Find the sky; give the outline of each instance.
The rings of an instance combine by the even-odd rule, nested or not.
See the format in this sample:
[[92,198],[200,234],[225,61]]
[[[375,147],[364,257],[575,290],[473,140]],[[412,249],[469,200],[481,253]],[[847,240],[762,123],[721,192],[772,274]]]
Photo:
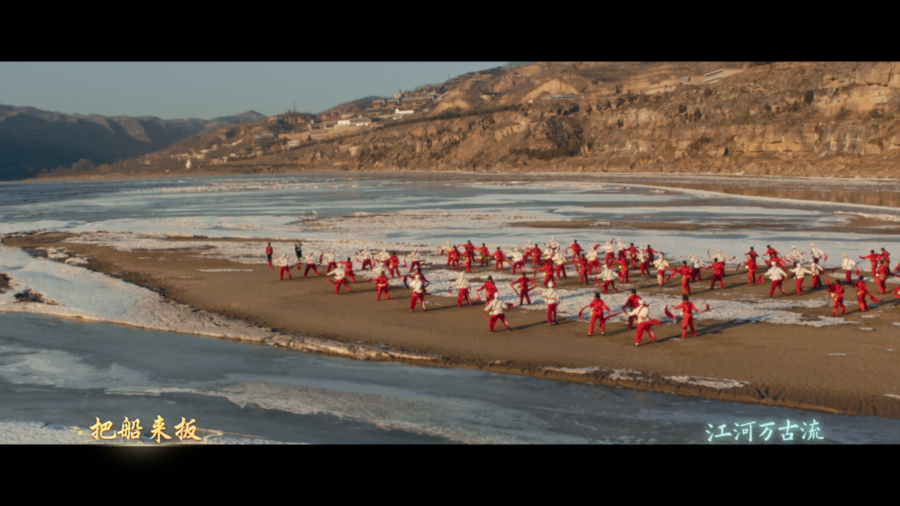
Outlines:
[[154,62],[0,62],[0,104],[31,107],[63,113],[96,114],[107,116],[156,116],[164,119],[187,118],[209,119],[252,110],[271,116],[290,110],[296,101],[296,111],[318,113],[339,104],[372,95],[389,97],[401,90],[408,90],[426,84],[435,84],[464,73],[500,66],[507,62]]

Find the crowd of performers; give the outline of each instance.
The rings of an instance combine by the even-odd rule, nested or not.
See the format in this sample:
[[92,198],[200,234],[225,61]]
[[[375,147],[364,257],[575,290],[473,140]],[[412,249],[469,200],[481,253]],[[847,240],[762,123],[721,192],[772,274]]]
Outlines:
[[[673,276],[680,275],[683,302],[672,309],[681,311],[681,315],[674,315],[665,307],[666,317],[682,323],[682,338],[695,335],[693,314],[702,312],[690,301],[691,283],[703,282],[702,271],[711,270],[710,290],[725,289],[724,278],[728,257],[718,249],[714,255],[707,250],[708,261],[690,254],[687,260],[670,265],[663,252],[630,244],[626,246],[620,237],[585,249],[576,241],[564,248],[552,237],[543,247],[530,243],[506,253],[498,246],[492,252],[483,242],[479,247],[469,241],[461,245],[445,244],[436,251],[446,258],[446,268],[461,271],[450,290],[451,295],[456,290],[458,308],[465,302],[471,307],[470,285],[466,274],[472,272],[472,266],[489,267],[492,262],[494,272],[508,269],[519,278],[508,284],[519,298],[519,305],[531,304],[531,294],[537,290],[547,306],[547,325],[556,325],[559,297],[555,280],[568,277],[567,265],[571,264],[581,284],[596,284],[603,295],[619,289],[615,283],[630,283],[630,270],[637,270],[642,278],[650,278],[654,269],[659,286],[665,286]],[[371,271],[375,276],[366,280],[376,285],[376,301],[389,300],[389,279],[400,278],[411,293],[410,311],[414,312],[420,304],[425,312],[425,296],[430,283],[422,272],[423,260],[415,249],[401,260],[397,254],[383,249],[376,254],[366,248],[343,260],[336,258],[333,250],[304,256],[299,242],[294,245],[298,272],[305,263],[303,278],[311,272],[320,277],[319,266],[323,266],[324,275],[334,286],[334,293],[351,292],[350,282],[355,283],[354,259],[363,271]],[[811,277],[810,290],[822,288],[821,276],[826,270],[827,255],[812,242],[809,252],[800,252],[795,246],[784,256],[768,244],[764,253],[758,254],[752,246],[744,255],[746,260],[738,264],[738,270],[747,270],[747,286],[763,283],[766,277],[770,279],[769,298],[777,291],[786,296],[782,283],[791,276],[795,279],[795,293],[801,296],[806,275]],[[603,302],[600,291],[578,314],[579,320],[586,309],[590,308],[589,337],[599,323],[600,334],[605,336],[605,321],[624,312],[628,317],[628,330],[635,328],[635,345],[639,345],[645,332],[655,341],[652,326],[663,323],[650,317],[647,303],[633,289],[620,311],[614,312]],[[833,315],[846,314],[844,303],[844,286],[855,288],[860,312],[869,310],[867,299],[878,304],[878,299],[870,293],[855,261],[844,254],[841,263],[830,270],[844,269],[844,285],[839,281],[832,283],[826,276],[826,287],[833,304]],[[515,305],[501,302],[499,291],[491,275],[474,291],[476,303],[484,293],[486,319],[491,332],[502,323],[506,330],[512,330],[504,314]],[[858,258],[869,261],[879,295],[889,293],[885,281],[900,269],[900,262],[892,271],[888,252],[883,249]],[[278,261],[279,279],[291,278],[292,263],[283,254]],[[269,267],[273,269],[273,250],[270,242],[265,249]],[[890,293],[900,298],[900,286]],[[765,267],[764,274],[756,274],[760,270],[760,259]],[[526,263],[532,268],[531,278],[526,273]]]

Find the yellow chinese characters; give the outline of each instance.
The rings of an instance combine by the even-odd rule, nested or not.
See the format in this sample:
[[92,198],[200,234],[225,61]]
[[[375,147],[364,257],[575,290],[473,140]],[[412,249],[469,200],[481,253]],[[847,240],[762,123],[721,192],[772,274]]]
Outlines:
[[185,423],[185,418],[182,417],[182,422],[174,427],[177,429],[176,435],[182,443],[185,438],[194,439],[192,440],[201,441],[201,438],[195,436],[196,427],[192,426],[195,422],[194,418],[189,422]]
[[95,440],[95,441],[99,441],[100,439],[107,440],[113,440],[117,438],[115,433],[109,436],[103,435],[107,431],[112,431],[112,422],[110,421],[103,423],[100,422],[99,418],[95,417],[96,421],[95,425],[94,425],[89,428],[93,431],[91,435]]
[[[139,419],[130,420],[125,416],[119,432],[114,432],[111,421],[102,422],[96,417],[96,423],[89,428],[93,431],[91,435],[95,441],[106,440],[114,440],[120,437],[125,441],[140,440],[142,428]],[[181,423],[175,426],[177,439],[182,442],[186,440],[203,441],[194,434],[197,429],[194,425],[197,421],[192,419],[188,422],[182,417]],[[150,440],[156,440],[157,444],[161,444],[162,439],[172,440],[172,437],[167,434],[164,419],[159,414],[153,423]]]
[[144,429],[140,425],[140,420],[136,419],[130,422],[127,417],[125,417],[121,429],[117,434],[124,440],[140,440],[140,431]]
[[157,443],[160,444],[161,442],[160,438],[164,438],[169,441],[172,438],[165,433],[165,426],[164,421],[161,416],[158,415],[153,425],[150,440],[155,438]]

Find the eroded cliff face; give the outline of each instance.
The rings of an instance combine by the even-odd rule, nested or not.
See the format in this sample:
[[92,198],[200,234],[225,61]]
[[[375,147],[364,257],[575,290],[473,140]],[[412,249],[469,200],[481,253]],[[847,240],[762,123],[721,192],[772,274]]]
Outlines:
[[[709,173],[769,175],[900,177],[900,124],[895,116],[900,100],[900,63],[777,63],[728,69],[722,82],[706,85],[684,85],[678,74],[691,75],[694,83],[719,64],[551,64],[523,66],[483,82],[473,81],[456,88],[429,117],[386,125],[364,134],[315,143],[254,161],[254,165],[266,164],[274,170],[454,170]],[[502,100],[487,105],[477,98],[478,90],[503,92]],[[545,100],[553,94],[581,94],[584,98]]]

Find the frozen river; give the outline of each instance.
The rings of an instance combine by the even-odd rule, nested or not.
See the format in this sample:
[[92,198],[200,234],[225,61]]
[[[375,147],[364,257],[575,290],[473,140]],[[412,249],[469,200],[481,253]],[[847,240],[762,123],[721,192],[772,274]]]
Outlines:
[[[159,415],[170,429],[184,418],[195,419],[204,443],[692,443],[709,444],[708,424],[714,424],[716,434],[753,422],[753,444],[900,443],[899,420],[838,415],[545,380],[469,370],[433,368],[332,358],[221,340],[34,315],[0,314],[0,443],[54,442],[95,444],[88,429],[98,418],[119,430],[124,418],[140,419],[146,444],[152,422]],[[794,441],[781,441],[787,421],[800,427],[818,422],[824,440],[802,440],[803,431],[793,428]],[[775,421],[774,433],[764,442],[760,425]],[[714,438],[712,444],[735,444],[733,437]],[[748,435],[739,435],[739,442],[749,443]]]
[[[818,420],[826,442],[900,442],[900,423],[896,420],[830,415],[479,372],[352,361],[180,334],[34,315],[0,314],[0,441],[85,441],[84,429],[98,417],[119,426],[124,416],[141,418],[144,428],[158,414],[172,427],[183,417],[195,418],[210,442],[521,442],[566,443],[601,442],[707,442],[709,425]],[[546,241],[552,233],[567,246],[573,237],[589,245],[616,237],[665,252],[675,258],[702,253],[707,245],[733,256],[769,243],[784,253],[794,243],[803,252],[813,239],[833,259],[883,246],[898,253],[896,235],[801,233],[803,225],[846,224],[855,213],[900,220],[900,209],[856,204],[787,201],[756,195],[730,196],[699,190],[673,188],[662,179],[647,187],[597,178],[441,174],[313,175],[0,184],[0,234],[19,233],[37,229],[87,233],[125,247],[166,235],[299,239],[316,254],[326,247],[416,248],[433,253],[436,245],[469,241],[507,248]],[[133,324],[132,312],[147,321],[161,318],[140,289],[108,282],[75,265],[24,258],[22,252],[1,248],[0,270],[24,285],[38,287],[49,297],[72,302],[58,313]],[[572,220],[602,222],[679,222],[698,226],[693,231],[655,231],[636,228],[604,229],[596,233],[506,226],[514,222]],[[860,180],[851,190],[864,193],[876,185]],[[765,230],[765,224],[798,225],[792,230]],[[822,182],[828,192],[848,188]],[[162,329],[178,330],[173,316]],[[5,312],[20,307],[0,301]],[[702,228],[720,223],[730,228]]]

